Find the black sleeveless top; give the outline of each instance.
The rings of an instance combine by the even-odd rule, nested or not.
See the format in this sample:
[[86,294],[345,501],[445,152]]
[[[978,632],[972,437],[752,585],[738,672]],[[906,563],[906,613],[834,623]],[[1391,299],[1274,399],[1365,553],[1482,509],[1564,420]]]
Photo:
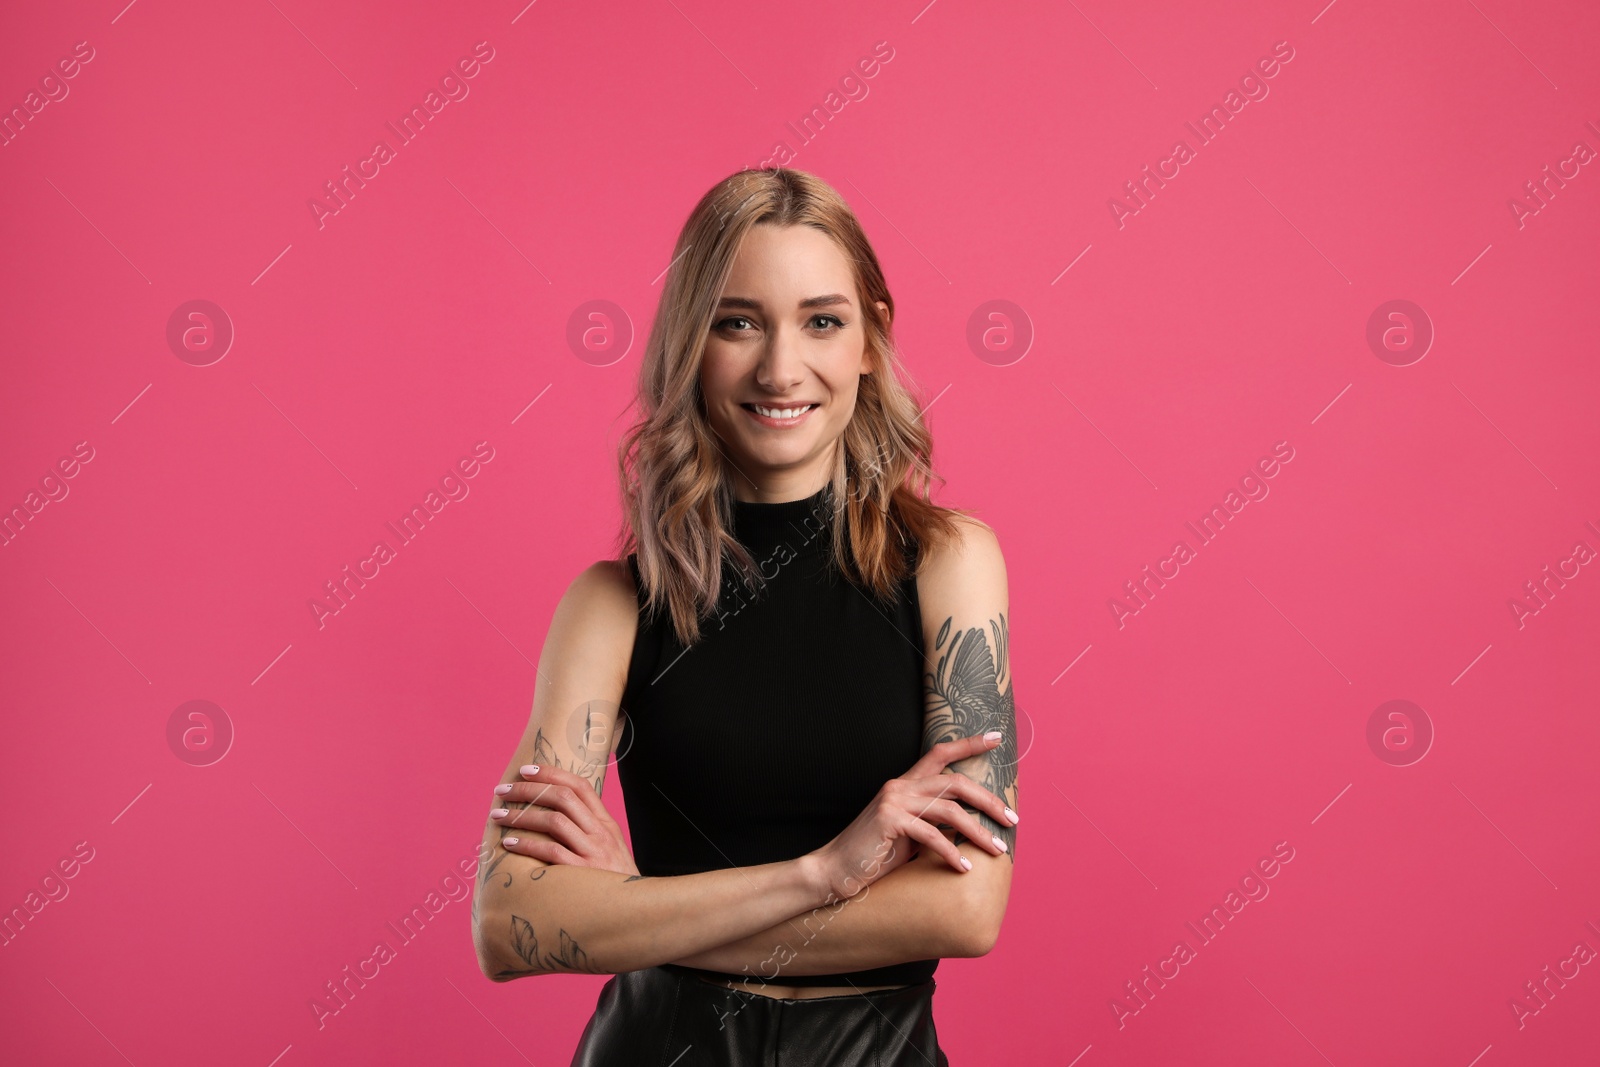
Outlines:
[[[727,558],[717,613],[702,620],[700,641],[685,650],[666,612],[649,616],[635,554],[627,559],[639,595],[640,618],[622,703],[629,727],[617,760],[637,867],[647,876],[671,876],[794,859],[825,845],[858,816],[885,782],[904,773],[922,756],[924,646],[915,577],[904,579],[891,602],[847,581],[830,557],[829,487],[806,499],[779,503],[734,502],[732,533],[757,564],[764,583],[748,587]],[[672,969],[740,980],[756,978],[787,985],[920,984],[935,973],[937,958],[833,975],[785,975],[778,959],[742,975],[668,965]],[[804,953],[803,943],[787,939],[795,953]]]

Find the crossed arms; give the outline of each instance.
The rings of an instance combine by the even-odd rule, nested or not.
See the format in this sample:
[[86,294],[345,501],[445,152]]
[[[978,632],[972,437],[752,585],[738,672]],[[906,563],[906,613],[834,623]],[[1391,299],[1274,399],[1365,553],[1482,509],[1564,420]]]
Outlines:
[[[855,971],[919,959],[984,955],[997,941],[1011,882],[1016,830],[963,803],[1009,850],[997,856],[948,826],[941,829],[973,866],[959,874],[927,849],[845,901],[838,900],[810,858],[657,879],[563,861],[554,835],[488,821],[473,906],[474,943],[484,975],[498,981],[554,972],[618,973],[670,962],[767,978]],[[999,729],[1004,741],[991,750],[950,765],[946,773],[964,773],[1017,809],[1017,740],[1009,661],[1005,566],[994,532],[974,520],[964,520],[961,540],[929,556],[918,578],[927,661],[923,752],[943,741]],[[522,782],[521,767],[531,762],[568,771],[600,793],[616,731],[593,725],[611,703],[589,699],[596,693],[621,694],[638,611],[631,580],[622,564],[607,560],[583,571],[558,605],[541,657],[533,714],[502,782]],[[538,818],[569,819],[596,834],[615,831],[601,804],[574,802]]]

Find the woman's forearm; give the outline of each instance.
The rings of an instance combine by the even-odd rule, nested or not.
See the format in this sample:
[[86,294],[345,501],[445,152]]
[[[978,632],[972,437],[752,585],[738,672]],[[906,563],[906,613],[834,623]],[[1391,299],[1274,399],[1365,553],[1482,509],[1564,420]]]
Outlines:
[[651,967],[753,934],[824,903],[829,895],[826,881],[812,857],[673,877],[641,877],[581,866],[547,865],[501,850],[497,862],[483,870],[474,907],[474,934],[480,966],[486,975],[498,981],[551,972],[618,973]]
[[[957,873],[925,850],[916,859],[901,866],[849,899],[805,910],[756,933],[670,962],[782,983],[785,975],[818,975],[863,970],[916,960],[973,955],[971,947],[980,937],[962,880],[971,876]],[[976,846],[966,846],[976,855]]]

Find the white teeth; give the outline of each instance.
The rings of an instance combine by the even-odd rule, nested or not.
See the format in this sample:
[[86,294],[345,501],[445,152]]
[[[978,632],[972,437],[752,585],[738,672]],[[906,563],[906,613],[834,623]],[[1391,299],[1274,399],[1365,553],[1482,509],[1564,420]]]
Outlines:
[[787,419],[796,417],[808,410],[813,404],[791,409],[777,409],[765,408],[758,405],[752,405],[756,411],[764,416],[777,419]]

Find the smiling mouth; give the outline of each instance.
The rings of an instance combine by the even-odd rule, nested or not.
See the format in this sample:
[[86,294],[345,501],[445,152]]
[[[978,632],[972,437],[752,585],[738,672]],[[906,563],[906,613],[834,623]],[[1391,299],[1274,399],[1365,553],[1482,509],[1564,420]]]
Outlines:
[[743,409],[765,418],[781,421],[791,420],[807,413],[819,405],[814,403],[795,405],[784,407],[769,407],[752,403],[740,404]]

